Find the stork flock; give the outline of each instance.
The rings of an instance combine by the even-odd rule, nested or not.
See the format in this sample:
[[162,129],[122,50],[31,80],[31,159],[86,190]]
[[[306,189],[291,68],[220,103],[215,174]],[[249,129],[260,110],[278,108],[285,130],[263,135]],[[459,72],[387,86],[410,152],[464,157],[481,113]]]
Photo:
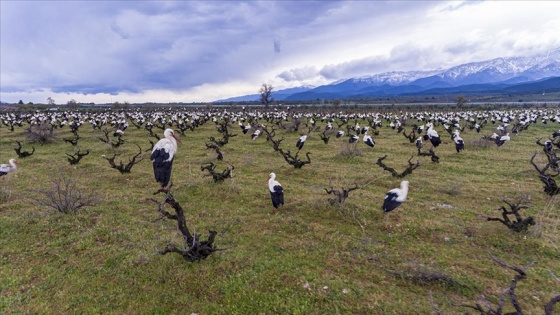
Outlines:
[[[364,111],[330,112],[325,108],[313,112],[288,108],[268,110],[211,109],[211,110],[173,108],[152,110],[90,111],[38,111],[33,113],[13,112],[0,112],[0,127],[13,131],[15,126],[21,127],[44,124],[54,129],[70,127],[75,132],[87,125],[92,129],[111,128],[116,136],[123,136],[131,125],[139,129],[145,129],[151,133],[153,128],[164,130],[163,137],[152,147],[151,158],[155,180],[163,188],[170,185],[173,161],[178,149],[177,142],[181,143],[177,133],[184,135],[187,130],[193,131],[207,122],[218,124],[224,121],[238,125],[243,135],[252,141],[257,141],[265,129],[271,127],[288,132],[301,132],[295,144],[296,150],[302,150],[305,144],[314,138],[310,135],[314,132],[332,133],[336,139],[347,139],[348,144],[357,144],[361,141],[368,147],[373,149],[376,145],[374,137],[383,137],[383,133],[395,132],[402,133],[407,129],[412,128],[417,137],[413,144],[419,149],[428,141],[435,149],[444,143],[436,128],[441,128],[448,133],[457,153],[465,151],[465,143],[460,133],[467,129],[479,134],[486,130],[492,135],[480,135],[485,139],[494,141],[497,147],[503,146],[512,139],[510,135],[516,135],[535,123],[560,123],[560,111],[552,109],[530,109],[475,111],[415,111],[384,112]],[[403,181],[400,188],[389,191],[384,199],[382,208],[385,213],[392,211],[406,199],[408,192],[408,181]],[[268,183],[273,206],[277,208],[284,204],[283,190],[274,173],[270,173]],[[14,172],[17,168],[17,160],[11,159],[8,164],[0,164],[0,176]],[[557,135],[552,137],[560,137],[560,129]],[[309,131],[301,133],[306,127]]]

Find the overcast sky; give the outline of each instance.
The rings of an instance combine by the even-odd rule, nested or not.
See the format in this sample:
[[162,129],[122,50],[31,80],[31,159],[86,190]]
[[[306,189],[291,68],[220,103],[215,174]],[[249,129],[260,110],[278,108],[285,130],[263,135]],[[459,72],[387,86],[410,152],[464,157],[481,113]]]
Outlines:
[[230,97],[257,93],[262,83],[272,84],[275,90],[304,85],[316,86],[347,78],[392,71],[429,70],[500,57],[527,56],[546,52],[560,47],[560,1],[252,1],[26,1],[1,0],[0,55],[0,101],[45,103],[48,96],[61,105],[72,99],[82,103],[131,102],[206,102]]

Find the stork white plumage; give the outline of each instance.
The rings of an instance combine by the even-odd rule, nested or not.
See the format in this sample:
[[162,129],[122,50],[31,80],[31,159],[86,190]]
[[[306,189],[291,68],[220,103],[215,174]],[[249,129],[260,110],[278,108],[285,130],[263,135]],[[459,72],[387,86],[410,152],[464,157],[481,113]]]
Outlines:
[[464,141],[460,136],[457,132],[457,134],[454,138],[453,136],[453,140],[455,143],[457,153],[458,153],[463,150],[464,150]]
[[284,204],[284,197],[282,185],[277,181],[276,182],[276,177],[275,173],[271,173],[269,174],[268,185],[270,194],[273,207],[277,209],[278,208]]
[[421,149],[423,144],[422,137],[418,137],[415,142],[415,147],[416,145],[417,149]]
[[9,164],[0,164],[0,176],[3,176],[16,171],[17,169],[17,165],[18,163],[16,159],[10,159],[8,163]]
[[545,140],[544,147],[544,151],[547,153],[551,151],[552,151],[553,146],[553,142],[551,140],[547,140],[546,142]]
[[408,194],[409,188],[409,181],[402,181],[399,188],[392,189],[387,192],[385,196],[383,204],[382,209],[386,215],[385,218],[385,226],[387,221],[386,221],[388,217],[388,213],[392,211],[401,205],[406,199]]
[[251,139],[254,140],[260,135],[261,131],[262,130],[258,129],[254,131],[251,136]]
[[177,137],[172,129],[166,129],[164,132],[164,138],[159,140],[152,149],[151,160],[153,164],[154,175],[157,182],[160,183],[162,188],[166,187],[170,181],[173,161],[175,153],[177,152],[177,141],[181,143],[180,139]]
[[505,142],[510,141],[510,138],[509,133],[506,133],[506,135],[502,136],[498,139],[496,139],[496,142],[497,146],[502,146]]
[[364,143],[370,147],[374,148],[375,142],[371,136],[366,134],[363,137],[363,139]]
[[241,121],[238,123],[243,133],[244,134],[248,134],[246,133],[250,130],[250,126],[249,123],[246,127]]
[[359,140],[359,136],[357,135],[353,135],[349,137],[349,143],[355,143]]
[[302,135],[298,140],[296,144],[296,148],[297,146],[298,150],[301,150],[302,149],[305,142],[307,138],[307,135]]
[[433,147],[437,147],[441,144],[441,140],[436,130],[434,129],[432,124],[430,124],[428,129],[427,130],[425,135],[424,136],[424,140],[428,140],[428,138],[433,146]]
[[336,135],[336,138],[338,138],[342,137],[345,133],[344,131],[338,131]]

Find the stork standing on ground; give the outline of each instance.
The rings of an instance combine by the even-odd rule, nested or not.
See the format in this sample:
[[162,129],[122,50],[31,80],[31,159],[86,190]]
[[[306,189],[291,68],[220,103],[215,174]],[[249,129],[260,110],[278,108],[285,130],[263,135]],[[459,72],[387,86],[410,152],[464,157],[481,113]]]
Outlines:
[[385,196],[382,208],[385,214],[386,214],[385,219],[385,226],[387,223],[388,217],[388,213],[392,211],[401,205],[406,199],[408,194],[409,186],[409,181],[402,181],[399,188],[392,189],[387,192]]
[[547,153],[551,151],[552,151],[553,146],[553,142],[550,140],[546,140],[548,141],[545,141],[544,145],[544,149],[545,153]]
[[284,204],[284,198],[283,189],[281,185],[277,180],[276,182],[276,177],[275,173],[271,173],[269,174],[268,185],[269,189],[273,207],[276,209]]
[[441,144],[441,140],[439,135],[435,129],[434,129],[432,124],[430,122],[429,127],[424,136],[424,140],[428,140],[428,138],[433,146],[433,147],[437,147]]
[[254,140],[260,135],[261,131],[262,130],[258,129],[254,131],[251,136],[251,139]]
[[164,138],[159,140],[153,147],[151,157],[153,164],[154,175],[157,182],[160,183],[162,188],[165,188],[168,184],[170,180],[174,156],[177,151],[177,141],[181,143],[180,139],[177,137],[172,129],[166,129],[164,133]]
[[363,137],[363,139],[364,143],[370,147],[374,148],[375,142],[371,136],[366,134]]
[[307,138],[307,135],[302,135],[298,140],[296,144],[296,148],[297,146],[298,150],[301,150],[302,149],[305,142]]
[[506,133],[506,135],[502,136],[498,139],[496,139],[496,144],[498,147],[503,145],[505,142],[510,141],[510,138],[509,133]]
[[460,136],[460,134],[458,130],[455,130],[452,135],[452,139],[455,143],[457,153],[458,153],[463,150],[464,150],[464,141]]
[[0,164],[0,176],[7,175],[8,173],[15,172],[17,169],[17,164],[18,164],[17,160],[13,159],[10,159],[8,163],[10,164]]
[[416,145],[417,149],[421,149],[423,144],[422,137],[418,137],[415,142],[415,147]]

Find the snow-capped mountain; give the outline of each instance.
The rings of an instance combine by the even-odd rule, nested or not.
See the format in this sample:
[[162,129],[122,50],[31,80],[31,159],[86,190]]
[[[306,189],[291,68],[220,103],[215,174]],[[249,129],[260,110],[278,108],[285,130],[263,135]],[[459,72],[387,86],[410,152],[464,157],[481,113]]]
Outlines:
[[528,57],[517,57],[497,58],[485,61],[468,63],[445,69],[426,71],[393,71],[337,81],[333,83],[297,92],[291,91],[290,95],[284,91],[276,91],[282,98],[274,97],[278,100],[288,100],[293,101],[302,100],[359,98],[436,93],[459,93],[463,90],[481,92],[491,91],[523,83],[530,83],[548,78],[560,77],[560,48],[546,54]]

